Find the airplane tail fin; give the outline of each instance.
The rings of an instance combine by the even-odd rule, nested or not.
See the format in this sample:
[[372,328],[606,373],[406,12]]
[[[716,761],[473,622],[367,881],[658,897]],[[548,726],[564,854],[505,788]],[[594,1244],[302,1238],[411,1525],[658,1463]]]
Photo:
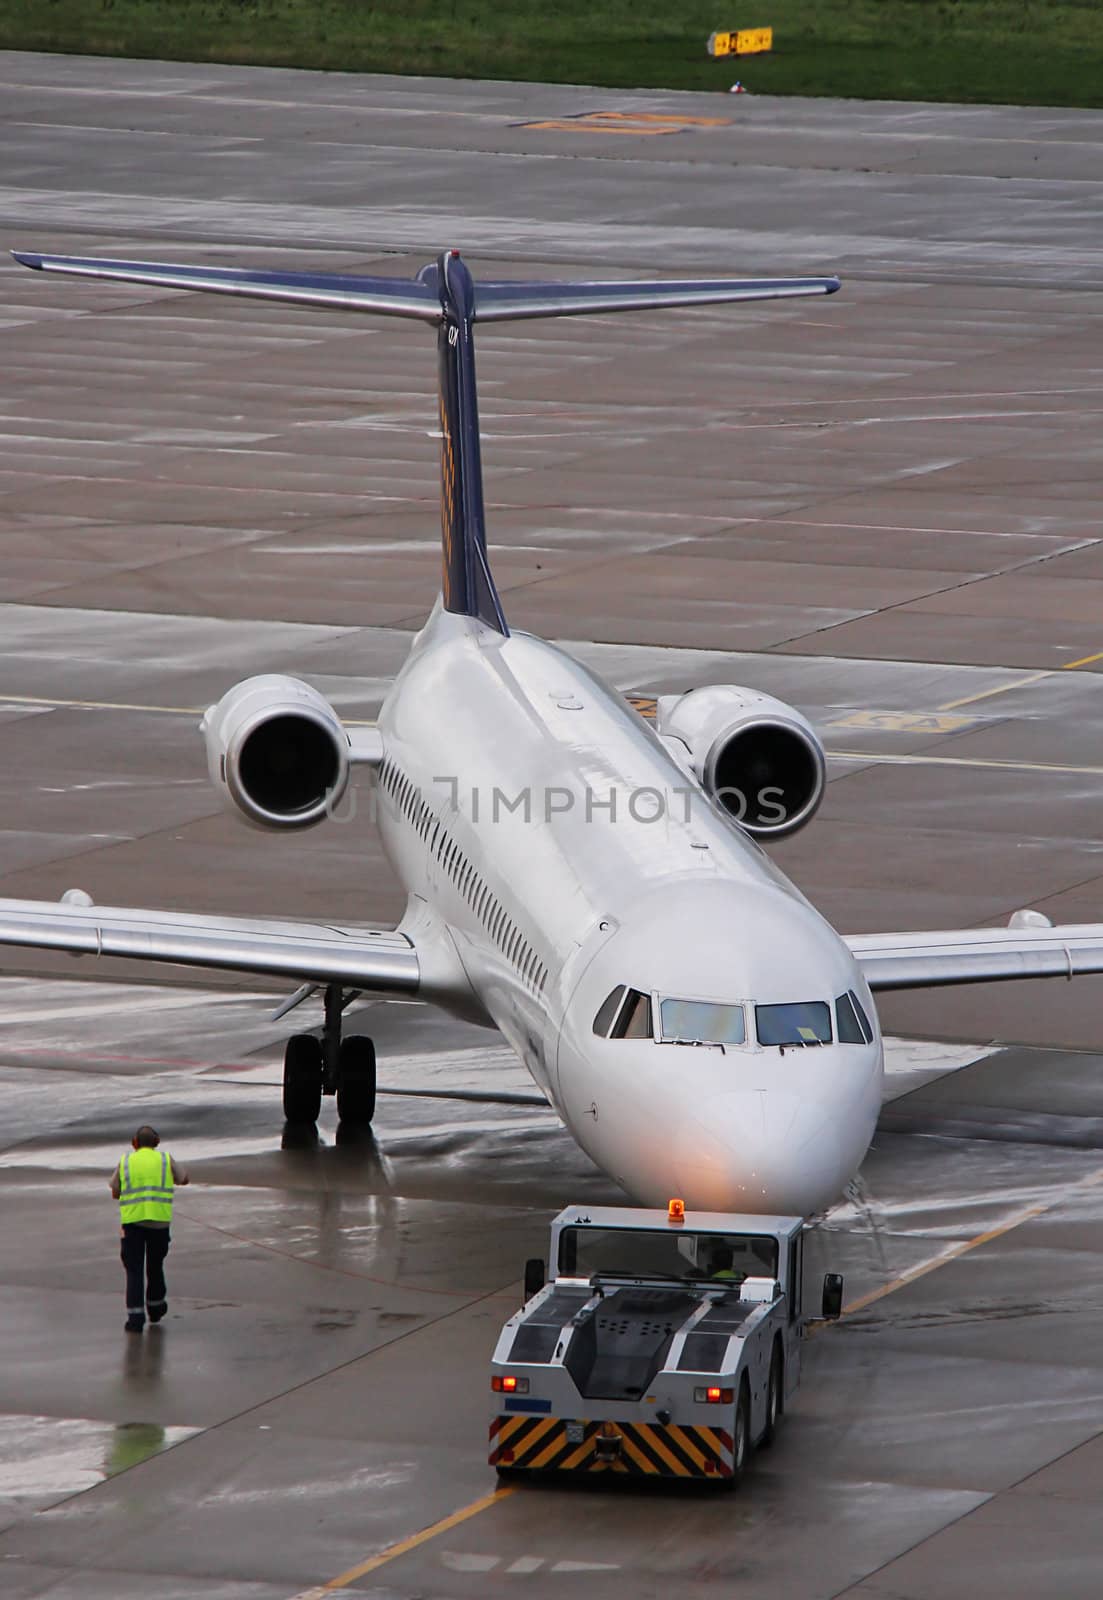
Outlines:
[[508,631],[487,555],[475,370],[473,329],[476,323],[823,295],[838,290],[838,278],[527,282],[490,280],[476,283],[457,251],[451,250],[421,270],[413,280],[375,276],[207,267],[12,252],[18,263],[37,270],[168,288],[195,290],[421,320],[437,326],[441,446],[442,587],[445,610],[475,618],[505,636]]

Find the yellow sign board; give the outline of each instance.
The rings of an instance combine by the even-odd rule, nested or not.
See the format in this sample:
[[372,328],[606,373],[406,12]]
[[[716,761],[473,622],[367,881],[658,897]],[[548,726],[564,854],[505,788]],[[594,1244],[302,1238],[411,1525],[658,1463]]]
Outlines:
[[747,55],[772,51],[772,27],[714,32],[710,37],[707,44],[708,53],[715,57]]

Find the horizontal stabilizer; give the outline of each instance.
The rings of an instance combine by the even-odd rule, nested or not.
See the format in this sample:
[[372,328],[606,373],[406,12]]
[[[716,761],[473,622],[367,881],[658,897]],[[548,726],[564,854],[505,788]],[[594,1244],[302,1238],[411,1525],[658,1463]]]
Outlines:
[[[425,268],[413,279],[144,262],[12,252],[17,262],[33,269],[69,275],[137,283],[168,289],[193,290],[440,322],[443,315],[439,270]],[[475,282],[471,320],[476,323],[800,297],[834,293],[841,285],[836,277],[811,278],[529,282],[497,281]]]
[[752,280],[720,279],[527,283],[523,282],[477,282],[475,300],[475,322],[482,322],[705,305],[830,294],[838,290],[841,282],[835,277]]
[[436,324],[443,314],[439,293],[433,285],[414,280],[352,275],[193,266],[12,252],[17,262],[33,269],[77,276],[131,282],[169,289],[194,290],[418,319]]
[[36,270],[178,290],[196,290],[303,305],[412,318],[433,324],[437,330],[441,451],[442,603],[448,613],[469,617],[505,638],[508,628],[490,566],[487,548],[474,351],[474,329],[478,323],[693,306],[832,294],[840,287],[838,278],[705,278],[631,281],[475,281],[457,249],[444,252],[409,279],[353,275],[159,263],[13,252],[17,262]]

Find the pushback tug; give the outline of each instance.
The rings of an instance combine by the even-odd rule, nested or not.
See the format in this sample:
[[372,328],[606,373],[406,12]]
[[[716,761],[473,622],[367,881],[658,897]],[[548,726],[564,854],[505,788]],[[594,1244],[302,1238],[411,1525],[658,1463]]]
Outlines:
[[[491,1373],[490,1463],[501,1477],[541,1473],[612,1474],[711,1481],[732,1489],[742,1479],[754,1446],[768,1447],[799,1384],[804,1313],[802,1301],[803,1225],[800,1217],[688,1212],[675,1198],[663,1210],[569,1206],[552,1222],[548,1282],[539,1259],[526,1264],[524,1307],[506,1323],[496,1344]],[[821,1316],[839,1316],[844,1280],[830,1273],[824,1279]]]

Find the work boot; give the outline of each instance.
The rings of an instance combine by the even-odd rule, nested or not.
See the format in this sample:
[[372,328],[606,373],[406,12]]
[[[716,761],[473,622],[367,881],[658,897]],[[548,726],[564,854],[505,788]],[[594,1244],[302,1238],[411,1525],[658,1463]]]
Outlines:
[[160,1305],[147,1307],[148,1317],[151,1324],[158,1324],[167,1314],[167,1303],[161,1303]]
[[131,1333],[142,1333],[144,1326],[144,1318],[129,1316],[124,1325],[124,1331]]

